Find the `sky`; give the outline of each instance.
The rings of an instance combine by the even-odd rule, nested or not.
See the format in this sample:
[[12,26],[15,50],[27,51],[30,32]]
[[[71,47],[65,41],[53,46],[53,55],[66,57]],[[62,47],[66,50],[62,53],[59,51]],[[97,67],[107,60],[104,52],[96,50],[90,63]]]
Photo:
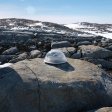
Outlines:
[[53,22],[63,24],[68,24],[72,23],[81,22],[106,23],[112,23],[112,0],[0,0],[0,18],[21,18],[37,20],[44,21]]

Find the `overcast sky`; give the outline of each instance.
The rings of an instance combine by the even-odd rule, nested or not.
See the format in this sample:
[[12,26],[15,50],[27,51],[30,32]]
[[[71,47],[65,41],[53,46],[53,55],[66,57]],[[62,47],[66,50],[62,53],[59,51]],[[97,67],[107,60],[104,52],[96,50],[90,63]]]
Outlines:
[[21,18],[32,19],[36,20],[47,21],[52,22],[65,24],[79,22],[88,22],[107,23],[112,23],[112,0],[0,0],[0,18]]

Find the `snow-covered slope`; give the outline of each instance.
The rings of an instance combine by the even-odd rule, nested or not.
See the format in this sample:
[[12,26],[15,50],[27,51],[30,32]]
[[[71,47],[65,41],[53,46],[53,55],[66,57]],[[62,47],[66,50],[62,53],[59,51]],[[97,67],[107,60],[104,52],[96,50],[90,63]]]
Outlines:
[[112,24],[101,24],[93,23],[81,22],[83,23],[78,23],[63,25],[69,28],[83,32],[90,33],[94,35],[99,36],[97,35],[101,36],[112,39]]

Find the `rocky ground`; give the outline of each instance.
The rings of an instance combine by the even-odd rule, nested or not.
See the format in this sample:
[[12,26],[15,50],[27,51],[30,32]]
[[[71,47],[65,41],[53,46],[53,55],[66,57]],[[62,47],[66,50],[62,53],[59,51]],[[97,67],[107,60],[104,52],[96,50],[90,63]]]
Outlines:
[[[0,68],[0,112],[111,112],[112,110],[111,105],[112,107],[112,39],[108,39],[101,36],[85,37],[77,37],[74,32],[76,32],[67,28],[55,25],[56,26],[55,30],[59,30],[63,28],[70,33],[60,34],[53,31],[49,33],[44,31],[31,31],[31,29],[28,31],[9,30],[8,28],[12,29],[11,25],[9,28],[8,24],[6,29],[2,29],[0,32],[0,64],[2,65],[6,63],[12,63],[12,65],[6,68]],[[54,66],[45,64],[43,60],[47,52],[52,49],[59,49],[64,53],[67,58],[68,63],[63,64]],[[50,27],[53,27],[52,24],[44,23]],[[2,20],[1,24],[6,23]],[[32,24],[32,21],[29,22]]]
[[112,41],[111,39],[107,39],[102,37],[98,38],[91,38],[91,39],[84,37],[86,38],[74,38],[73,40],[63,41],[57,41],[53,42],[50,40],[42,40],[44,41],[39,40],[35,37],[36,38],[32,38],[29,43],[25,44],[20,44],[9,46],[5,45],[1,45],[0,50],[0,62],[1,64],[8,63],[15,63],[22,60],[27,59],[40,58],[44,58],[47,52],[51,50],[52,49],[58,49],[62,51],[63,51],[67,58],[68,57],[74,59],[79,59],[88,61],[97,65],[102,68],[106,70],[111,71],[112,67]]

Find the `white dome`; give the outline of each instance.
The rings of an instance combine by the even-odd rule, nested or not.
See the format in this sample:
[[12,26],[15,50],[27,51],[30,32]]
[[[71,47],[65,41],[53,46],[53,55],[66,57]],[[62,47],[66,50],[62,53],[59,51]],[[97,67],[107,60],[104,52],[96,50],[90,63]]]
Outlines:
[[67,60],[63,52],[59,50],[53,49],[47,53],[44,60],[45,63],[54,64],[60,64],[68,62],[67,61]]

